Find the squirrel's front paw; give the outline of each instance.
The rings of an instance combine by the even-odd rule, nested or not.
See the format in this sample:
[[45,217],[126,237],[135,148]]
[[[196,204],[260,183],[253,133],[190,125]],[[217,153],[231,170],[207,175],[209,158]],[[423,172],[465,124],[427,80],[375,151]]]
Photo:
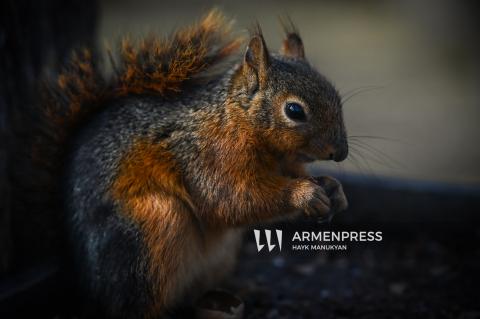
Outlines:
[[293,206],[300,210],[305,212],[308,216],[326,216],[330,212],[331,208],[331,202],[327,195],[326,191],[319,185],[313,180],[307,179],[298,181],[296,187],[292,191],[292,202]]
[[333,178],[324,176],[299,181],[297,185],[298,187],[294,190],[292,198],[294,205],[305,212],[308,216],[326,216],[344,210],[349,206],[340,182]]
[[333,177],[325,176],[320,177],[315,177],[310,179],[314,181],[314,183],[322,187],[330,200],[331,205],[331,212],[334,213],[340,212],[346,210],[348,207],[348,202],[343,190],[341,183]]

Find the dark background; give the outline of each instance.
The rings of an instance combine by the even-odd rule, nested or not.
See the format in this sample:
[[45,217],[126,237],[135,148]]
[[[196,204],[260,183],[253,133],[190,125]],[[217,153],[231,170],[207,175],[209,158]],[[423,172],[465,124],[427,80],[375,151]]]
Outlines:
[[21,138],[29,132],[22,120],[35,104],[39,79],[45,73],[54,74],[73,49],[84,45],[100,47],[127,32],[134,36],[154,30],[162,34],[196,19],[214,5],[237,20],[237,30],[241,33],[256,20],[260,21],[271,51],[279,46],[282,34],[276,17],[287,12],[296,23],[304,40],[308,59],[334,82],[345,96],[366,90],[349,99],[345,106],[346,122],[353,150],[348,160],[340,165],[316,164],[311,167],[313,174],[332,174],[342,180],[351,207],[328,223],[304,219],[259,228],[278,228],[289,234],[296,230],[382,230],[384,240],[380,243],[351,244],[346,252],[299,253],[288,251],[257,254],[252,231],[248,230],[237,271],[224,286],[245,300],[246,318],[480,318],[478,292],[480,259],[479,238],[480,180],[478,134],[480,70],[477,9],[472,2],[448,1],[227,1],[223,2],[201,1],[8,1],[2,1],[0,29],[0,312],[5,318],[32,315],[50,318],[75,316],[75,292],[58,259],[56,225],[39,205],[33,210],[25,202],[29,189],[13,187],[19,175],[38,178],[21,155],[25,150]]

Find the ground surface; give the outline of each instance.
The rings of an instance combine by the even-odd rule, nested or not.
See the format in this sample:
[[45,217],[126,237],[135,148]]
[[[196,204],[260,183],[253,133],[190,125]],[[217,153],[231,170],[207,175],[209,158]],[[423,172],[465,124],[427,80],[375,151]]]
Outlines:
[[478,272],[480,268],[480,252],[478,245],[479,234],[468,228],[457,229],[447,235],[442,229],[432,233],[423,231],[416,226],[406,225],[402,231],[389,232],[384,226],[384,241],[380,244],[367,243],[348,246],[348,251],[308,252],[257,253],[253,232],[247,234],[246,243],[237,272],[230,282],[230,288],[245,300],[247,318],[451,318],[460,318],[467,319],[480,318],[480,298],[477,290],[480,283]]
[[[253,231],[247,231],[238,269],[228,285],[245,300],[246,318],[423,318],[456,318],[467,319],[480,318],[480,249],[478,244],[480,240],[480,191],[452,189],[438,186],[382,181],[371,183],[351,180],[343,183],[350,205],[349,210],[338,215],[329,223],[301,219],[294,222],[264,226],[268,229],[283,229],[283,251],[257,252]],[[318,251],[300,252],[290,250],[294,231],[309,231],[352,230],[382,231],[383,240],[379,242],[348,243],[347,251]]]

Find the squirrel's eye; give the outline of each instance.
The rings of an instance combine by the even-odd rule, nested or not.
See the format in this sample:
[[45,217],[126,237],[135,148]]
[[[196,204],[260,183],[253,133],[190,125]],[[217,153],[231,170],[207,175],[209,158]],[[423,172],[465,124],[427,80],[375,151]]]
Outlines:
[[285,108],[285,112],[288,117],[294,120],[300,121],[304,121],[306,118],[306,116],[302,106],[299,104],[294,102],[290,102],[286,104]]

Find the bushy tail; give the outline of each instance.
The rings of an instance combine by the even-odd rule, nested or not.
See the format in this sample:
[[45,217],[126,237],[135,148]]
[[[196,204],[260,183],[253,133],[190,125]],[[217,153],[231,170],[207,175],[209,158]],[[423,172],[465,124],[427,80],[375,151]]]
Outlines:
[[68,130],[105,105],[105,100],[131,94],[142,94],[146,93],[166,96],[178,94],[186,87],[194,84],[204,77],[209,75],[216,66],[236,52],[242,42],[242,37],[231,37],[231,23],[219,11],[214,9],[207,14],[201,21],[191,26],[179,29],[167,37],[159,37],[152,35],[138,41],[134,42],[127,38],[122,39],[114,52],[108,51],[113,74],[107,77],[99,70],[106,69],[94,60],[90,50],[84,50],[74,54],[71,61],[57,78],[57,82],[46,91],[45,113],[56,129],[68,135]]

